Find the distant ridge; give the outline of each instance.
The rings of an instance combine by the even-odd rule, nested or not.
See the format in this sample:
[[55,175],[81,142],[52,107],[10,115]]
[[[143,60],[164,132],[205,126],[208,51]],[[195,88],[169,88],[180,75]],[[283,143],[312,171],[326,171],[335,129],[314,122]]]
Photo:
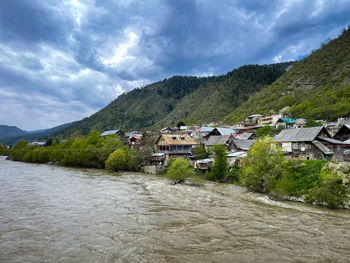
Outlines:
[[244,103],[225,118],[225,122],[232,123],[239,120],[243,120],[247,116],[254,113],[267,114],[270,112],[277,112],[286,107],[290,107],[290,112],[294,118],[303,117],[303,118],[322,119],[333,121],[349,112],[350,112],[350,28],[344,30],[338,38],[322,44],[321,48],[312,52],[312,54],[293,64],[292,68],[271,85],[265,88],[261,91],[253,95]]

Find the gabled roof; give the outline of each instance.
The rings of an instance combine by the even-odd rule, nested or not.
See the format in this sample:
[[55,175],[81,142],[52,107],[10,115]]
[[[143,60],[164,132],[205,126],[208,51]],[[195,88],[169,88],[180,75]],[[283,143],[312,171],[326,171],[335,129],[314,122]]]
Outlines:
[[254,140],[239,139],[236,139],[232,140],[232,141],[238,149],[248,151],[254,142]]
[[299,119],[284,118],[280,118],[281,120],[287,124],[296,123]]
[[104,136],[118,133],[120,130],[119,129],[117,130],[113,130],[105,131],[100,135],[103,136]]
[[233,130],[235,129],[227,128],[216,127],[215,129],[222,135],[229,135],[237,133]]
[[239,158],[243,158],[247,156],[247,153],[245,152],[232,152],[228,153],[227,157]]
[[209,127],[201,127],[199,130],[199,132],[210,132],[215,128]]
[[344,124],[336,133],[333,137],[333,138],[337,138],[340,134],[344,132],[349,132],[350,134],[350,125],[346,124]]
[[[197,145],[198,143],[192,139],[189,135],[180,135],[176,134],[171,135],[167,134],[164,134],[160,135],[155,144],[158,145]],[[162,140],[163,139],[165,140]]]
[[228,140],[230,137],[230,135],[222,135],[224,136],[218,135],[220,136],[210,136],[208,140],[205,144],[207,146],[212,146],[216,145],[221,144],[225,145]]
[[319,135],[321,131],[323,131],[330,137],[329,133],[326,130],[323,126],[319,126],[317,127],[304,128],[288,129],[282,130],[275,138],[277,142],[310,142],[314,140]]
[[246,139],[246,140],[250,138],[252,135],[253,137],[253,133],[243,132],[245,133],[243,133],[236,138],[239,139]]
[[332,144],[343,144],[343,142],[339,140],[331,138],[321,137],[316,138],[319,140],[323,140]]

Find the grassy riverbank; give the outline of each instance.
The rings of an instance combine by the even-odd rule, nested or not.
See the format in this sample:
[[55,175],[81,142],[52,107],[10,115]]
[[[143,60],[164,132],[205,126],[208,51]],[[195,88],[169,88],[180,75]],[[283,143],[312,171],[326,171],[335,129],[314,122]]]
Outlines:
[[[187,160],[181,159],[177,161],[170,160],[165,173],[168,178],[176,182],[188,181],[199,186],[203,180],[231,183],[242,185],[253,191],[267,194],[273,198],[281,199],[298,200],[334,208],[341,208],[347,206],[350,189],[350,165],[346,163],[342,165],[320,160],[296,161],[286,161],[280,148],[271,138],[267,137],[256,142],[249,151],[241,166],[228,166],[225,148],[218,145],[214,150],[216,157],[211,171],[207,174],[199,174],[195,172],[193,167],[188,164]],[[131,150],[115,137],[102,137],[96,132],[91,132],[88,136],[59,143],[54,142],[49,146],[44,147],[30,146],[24,141],[19,141],[11,150],[0,146],[0,154],[10,156],[11,160],[33,163],[50,163],[64,166],[106,169],[116,171],[142,171],[142,165],[150,161],[151,153],[147,150]],[[143,149],[149,149],[146,145]]]

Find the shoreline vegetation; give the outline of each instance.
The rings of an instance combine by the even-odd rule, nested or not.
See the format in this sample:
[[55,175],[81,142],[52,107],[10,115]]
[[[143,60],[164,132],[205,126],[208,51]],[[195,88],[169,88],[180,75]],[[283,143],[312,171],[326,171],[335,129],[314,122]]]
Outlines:
[[[350,178],[350,164],[318,160],[296,161],[285,161],[282,150],[272,138],[267,136],[256,141],[248,152],[246,157],[240,166],[229,166],[227,160],[227,154],[223,145],[217,145],[212,149],[215,155],[214,164],[210,172],[204,174],[196,172],[191,164],[185,158],[170,159],[164,173],[165,177],[177,184],[185,182],[195,186],[201,186],[205,180],[226,183],[231,183],[243,186],[251,191],[265,194],[274,200],[286,200],[304,202],[334,208],[349,208]],[[10,160],[32,163],[45,163],[73,167],[96,168],[114,171],[127,171],[142,172],[142,167],[150,162],[152,155],[150,144],[146,139],[142,148],[137,150],[130,149],[114,136],[101,137],[99,132],[93,131],[87,136],[62,142],[55,142],[45,147],[29,146],[25,140],[18,141],[12,149],[0,145],[0,155],[8,155]]]

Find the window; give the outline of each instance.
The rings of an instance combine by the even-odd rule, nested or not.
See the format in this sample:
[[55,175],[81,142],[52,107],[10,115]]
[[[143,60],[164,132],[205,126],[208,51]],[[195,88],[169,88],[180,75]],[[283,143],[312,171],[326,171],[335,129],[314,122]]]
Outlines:
[[176,140],[176,137],[172,137],[172,140]]
[[181,140],[185,140],[185,137],[181,137]]

